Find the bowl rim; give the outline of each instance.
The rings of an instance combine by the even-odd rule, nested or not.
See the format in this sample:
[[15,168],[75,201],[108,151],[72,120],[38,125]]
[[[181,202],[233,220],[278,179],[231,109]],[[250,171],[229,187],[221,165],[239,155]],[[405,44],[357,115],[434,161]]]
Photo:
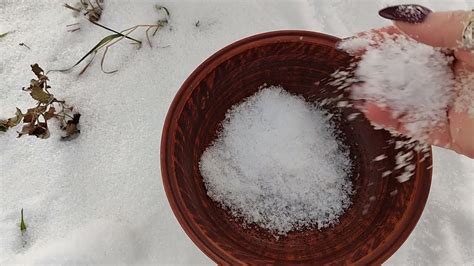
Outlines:
[[[302,41],[306,37],[317,39],[319,43],[334,47],[335,43],[341,39],[327,34],[317,32],[302,30],[278,30],[258,34],[243,38],[228,45],[214,53],[199,65],[188,77],[177,92],[168,110],[162,131],[160,153],[160,165],[163,184],[168,201],[173,212],[181,227],[198,248],[217,264],[225,264],[236,262],[237,259],[224,255],[228,253],[217,245],[208,245],[214,242],[209,238],[207,242],[202,240],[195,231],[194,227],[190,224],[184,213],[184,209],[183,202],[180,201],[173,192],[172,170],[169,163],[171,162],[170,129],[173,125],[176,126],[176,122],[178,118],[176,114],[182,111],[186,102],[185,100],[191,95],[193,91],[186,88],[198,86],[199,77],[203,77],[214,70],[218,65],[239,52],[247,49],[246,45],[252,44],[257,44],[255,47],[286,40],[294,40],[297,38]],[[402,226],[403,228],[399,235],[387,243],[382,244],[364,260],[357,263],[372,264],[381,264],[396,252],[408,238],[411,233],[414,229],[421,216],[428,198],[431,184],[432,172],[432,168],[425,169],[429,178],[418,178],[416,186],[420,186],[426,189],[418,189],[418,193],[414,193],[416,197],[406,211],[412,219],[406,221],[401,225],[397,223],[397,227]],[[422,168],[420,165],[421,156],[418,152],[417,157],[417,175],[421,174]],[[432,166],[432,150],[430,146],[428,153],[429,155],[425,162]]]

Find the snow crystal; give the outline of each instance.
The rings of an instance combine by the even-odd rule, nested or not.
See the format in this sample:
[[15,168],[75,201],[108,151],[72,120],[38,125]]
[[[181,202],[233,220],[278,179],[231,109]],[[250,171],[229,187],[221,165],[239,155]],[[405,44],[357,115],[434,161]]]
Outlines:
[[379,104],[391,110],[395,119],[399,118],[404,125],[410,136],[423,140],[432,129],[448,121],[446,109],[452,101],[454,96],[452,90],[446,89],[452,87],[454,83],[453,74],[450,66],[452,59],[435,48],[401,37],[393,39],[387,39],[377,47],[369,46],[361,59],[355,72],[356,78],[364,84],[352,92],[352,98],[359,100],[368,100]]
[[203,154],[200,163],[200,168],[209,195],[212,199],[231,211],[233,215],[242,219],[245,224],[256,224],[277,235],[284,235],[290,231],[313,227],[320,229],[337,223],[339,217],[350,204],[350,196],[352,192],[352,185],[349,179],[351,163],[347,149],[337,139],[337,133],[324,112],[307,102],[301,97],[291,95],[280,87],[269,87],[260,91],[229,110],[218,138],[207,149]]
[[[410,136],[409,140],[396,142],[395,149],[399,151],[396,156],[395,169],[402,172],[395,177],[401,182],[408,181],[414,173],[415,166],[413,164],[414,154],[409,150],[427,151],[429,147],[424,144],[432,130],[448,122],[447,109],[454,100],[455,92],[445,88],[451,88],[456,84],[451,67],[452,58],[444,54],[438,49],[414,41],[403,36],[387,36],[383,37],[373,34],[369,34],[363,37],[352,38],[343,41],[337,46],[341,49],[346,49],[347,53],[355,54],[363,48],[364,52],[360,57],[360,61],[347,67],[351,71],[343,70],[338,70],[332,76],[334,80],[333,85],[350,90],[352,100],[374,102],[378,105],[391,111],[393,117],[399,120],[404,127],[404,134]],[[460,106],[470,102],[468,97],[457,104]],[[380,155],[372,160],[377,161],[385,159],[386,155]],[[388,129],[396,137],[401,133]],[[350,86],[356,82],[362,84],[355,88]],[[378,40],[377,45],[372,41],[374,38]],[[381,126],[373,123],[375,129]],[[386,172],[382,175],[387,177],[390,173]]]
[[353,54],[365,49],[366,48],[375,43],[371,39],[365,38],[350,38],[342,41],[337,44],[337,48],[345,51],[351,54]]
[[390,170],[388,170],[382,173],[382,177],[390,176],[389,175],[393,172]]
[[397,11],[401,16],[406,18],[410,20],[410,22],[414,23],[419,21],[427,15],[427,11],[420,6],[418,5],[400,5],[397,7]]
[[351,113],[353,114],[349,114],[347,117],[347,120],[350,121],[352,121],[356,119],[360,114],[358,113]]
[[378,156],[374,159],[372,160],[375,161],[381,161],[387,158],[389,158],[384,154],[382,154]]

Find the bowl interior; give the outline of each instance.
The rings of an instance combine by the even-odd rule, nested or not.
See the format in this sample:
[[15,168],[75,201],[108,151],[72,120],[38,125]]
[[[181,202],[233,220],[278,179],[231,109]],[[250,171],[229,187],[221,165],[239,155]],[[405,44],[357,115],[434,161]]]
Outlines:
[[[321,230],[296,231],[278,239],[256,226],[244,227],[225,210],[221,208],[207,196],[199,169],[199,161],[203,152],[215,138],[228,109],[259,90],[260,85],[280,85],[291,93],[302,96],[308,101],[317,101],[336,96],[338,92],[327,81],[330,74],[340,67],[348,65],[351,59],[348,55],[333,48],[337,38],[315,33],[298,31],[286,31],[269,33],[248,38],[226,47],[202,64],[186,81],[177,95],[169,111],[162,139],[162,169],[164,184],[170,203],[177,218],[188,235],[207,255],[218,263],[338,263],[380,263],[393,254],[408,236],[422,212],[429,190],[431,174],[431,157],[417,152],[413,160],[416,165],[415,175],[407,182],[399,183],[394,177],[398,172],[382,177],[383,172],[394,169],[396,153],[394,139],[384,130],[374,130],[362,115],[350,121],[346,118],[349,114],[357,111],[350,108],[340,108],[328,105],[327,110],[335,115],[333,119],[341,132],[341,139],[349,148],[354,165],[352,179],[355,190],[351,206],[340,218],[340,223],[333,227]],[[381,161],[373,160],[383,153],[389,158]]]

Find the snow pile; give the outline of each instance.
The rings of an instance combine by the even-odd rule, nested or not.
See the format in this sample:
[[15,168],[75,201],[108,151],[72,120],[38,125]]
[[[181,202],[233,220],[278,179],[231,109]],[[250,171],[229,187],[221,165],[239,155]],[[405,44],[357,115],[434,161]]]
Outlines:
[[[417,42],[402,36],[394,38],[387,38],[378,45],[367,45],[355,71],[355,78],[363,84],[351,90],[352,98],[356,100],[365,100],[376,103],[380,106],[391,110],[393,117],[399,119],[403,123],[408,135],[419,140],[424,140],[433,129],[448,122],[447,113],[447,108],[452,102],[454,98],[454,91],[445,88],[452,88],[454,84],[454,79],[451,67],[452,58],[445,55],[437,49]],[[352,50],[361,48],[361,43],[368,38],[357,38],[344,41],[340,47]]]
[[[404,141],[397,141],[395,149],[398,150],[394,170],[402,169],[396,177],[399,182],[405,182],[414,174],[415,166],[413,162],[415,153],[406,150],[429,151],[429,146],[424,144],[432,131],[448,122],[447,107],[453,103],[455,92],[446,88],[453,88],[455,81],[451,66],[453,58],[444,54],[438,49],[415,41],[403,36],[381,36],[374,34],[367,34],[366,36],[347,39],[338,44],[338,48],[361,57],[359,61],[350,65],[348,71],[339,70],[332,75],[334,79],[333,84],[344,90],[349,90],[352,99],[356,101],[368,101],[390,111],[392,118],[397,119],[403,127],[397,129],[412,139]],[[393,130],[392,135],[398,135],[401,133]],[[375,128],[379,129],[380,125],[374,124]],[[359,85],[352,86],[355,82]]]
[[200,167],[210,197],[229,209],[233,215],[242,218],[248,224],[254,223],[279,235],[284,235],[290,231],[314,226],[320,229],[337,223],[338,218],[349,205],[352,186],[349,178],[351,163],[347,149],[337,141],[337,133],[324,112],[306,102],[304,98],[291,95],[280,87],[270,87],[260,91],[229,110],[218,138],[202,155]]

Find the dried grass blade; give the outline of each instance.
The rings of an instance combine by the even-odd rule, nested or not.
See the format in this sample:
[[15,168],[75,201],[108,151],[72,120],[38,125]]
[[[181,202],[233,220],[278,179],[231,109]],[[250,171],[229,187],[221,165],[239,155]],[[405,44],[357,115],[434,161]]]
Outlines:
[[98,23],[93,21],[89,21],[93,24],[100,27],[115,33],[118,34],[122,35],[121,36],[134,41],[140,44],[141,44],[141,41],[135,39],[125,35],[121,33],[109,28]]
[[[66,69],[58,70],[51,70],[47,72],[49,72],[53,71],[66,72],[72,69],[78,65],[90,55],[97,52],[99,49],[106,45],[114,39],[122,37],[123,34],[113,34],[105,37],[98,43],[87,53],[78,61],[72,66]],[[84,68],[81,72],[82,74],[89,65],[90,65],[90,61],[86,66],[85,69]]]

